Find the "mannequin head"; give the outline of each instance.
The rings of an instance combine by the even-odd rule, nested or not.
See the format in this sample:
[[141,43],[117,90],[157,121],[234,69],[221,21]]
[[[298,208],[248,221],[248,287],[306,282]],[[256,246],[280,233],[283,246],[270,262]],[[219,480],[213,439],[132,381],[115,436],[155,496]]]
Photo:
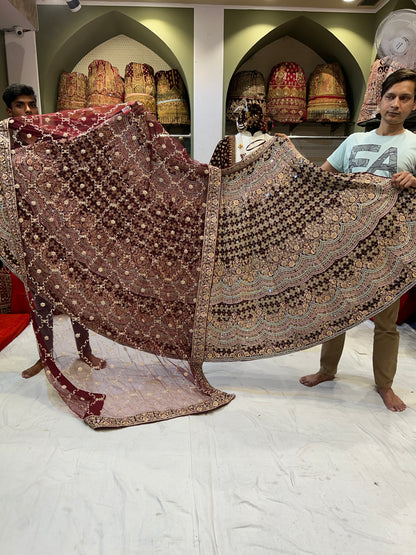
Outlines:
[[253,134],[258,131],[263,131],[264,125],[264,120],[263,111],[260,105],[256,102],[252,102],[240,107],[236,110],[237,115],[236,122],[237,130],[240,132],[245,130]]

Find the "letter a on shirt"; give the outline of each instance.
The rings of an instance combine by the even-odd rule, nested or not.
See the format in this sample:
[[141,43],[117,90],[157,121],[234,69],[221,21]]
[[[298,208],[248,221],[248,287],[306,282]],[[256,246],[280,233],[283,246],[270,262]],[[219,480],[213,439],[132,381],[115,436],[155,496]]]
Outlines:
[[396,147],[389,147],[381,152],[381,154],[375,159],[371,157],[374,161],[370,165],[370,158],[359,157],[358,154],[364,152],[379,153],[382,146],[378,144],[361,144],[353,147],[350,154],[348,168],[349,172],[365,172],[381,175],[388,175],[390,176],[397,172],[398,158],[398,152]]

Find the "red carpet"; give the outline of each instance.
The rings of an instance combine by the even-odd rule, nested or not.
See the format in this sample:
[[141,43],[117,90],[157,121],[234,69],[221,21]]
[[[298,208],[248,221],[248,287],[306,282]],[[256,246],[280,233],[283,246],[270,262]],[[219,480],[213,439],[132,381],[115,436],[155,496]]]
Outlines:
[[22,332],[26,327],[29,323],[30,319],[30,314],[0,314],[0,351],[6,346]]
[[23,283],[13,274],[10,272],[12,285],[10,313],[4,314],[0,314],[0,351],[21,333],[29,323],[30,319],[30,310]]

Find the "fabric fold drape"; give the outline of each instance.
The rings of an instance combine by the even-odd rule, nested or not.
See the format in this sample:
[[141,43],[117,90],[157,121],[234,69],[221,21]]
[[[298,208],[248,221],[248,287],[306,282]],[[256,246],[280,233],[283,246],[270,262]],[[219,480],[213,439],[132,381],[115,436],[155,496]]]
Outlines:
[[269,356],[301,349],[318,344],[361,322],[395,300],[414,284],[416,275],[415,258],[416,239],[414,226],[416,199],[415,190],[398,193],[387,179],[368,174],[334,174],[321,170],[298,153],[286,136],[282,136],[258,149],[250,158],[222,171],[222,194],[214,276],[211,290],[205,353],[205,360],[233,360]]
[[[396,299],[416,282],[415,200],[413,192],[397,193],[388,180],[368,175],[344,176],[324,172],[302,157],[285,136],[277,137],[226,171],[194,161],[141,104],[85,109],[4,121],[0,130],[1,191],[0,256],[24,282],[29,290],[49,303],[54,316],[53,353],[49,350],[40,330],[36,331],[46,375],[68,406],[93,428],[128,426],[208,411],[228,403],[234,396],[211,387],[202,370],[203,360],[231,360],[270,356],[312,346],[362,321]],[[90,367],[78,358],[68,316],[90,330],[92,349],[108,363],[102,370]],[[24,134],[39,137],[33,145],[14,148]]]

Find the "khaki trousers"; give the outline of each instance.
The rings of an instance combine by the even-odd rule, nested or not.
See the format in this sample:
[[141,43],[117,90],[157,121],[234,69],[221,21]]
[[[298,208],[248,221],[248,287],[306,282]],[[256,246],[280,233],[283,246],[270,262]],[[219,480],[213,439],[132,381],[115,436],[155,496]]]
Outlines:
[[[378,388],[391,388],[396,371],[399,342],[399,334],[396,325],[400,304],[400,300],[397,300],[391,305],[379,313],[374,318],[373,365],[374,380]],[[341,357],[345,340],[345,333],[344,333],[322,344],[321,350],[320,367],[320,372],[329,376],[335,376],[338,364]]]

